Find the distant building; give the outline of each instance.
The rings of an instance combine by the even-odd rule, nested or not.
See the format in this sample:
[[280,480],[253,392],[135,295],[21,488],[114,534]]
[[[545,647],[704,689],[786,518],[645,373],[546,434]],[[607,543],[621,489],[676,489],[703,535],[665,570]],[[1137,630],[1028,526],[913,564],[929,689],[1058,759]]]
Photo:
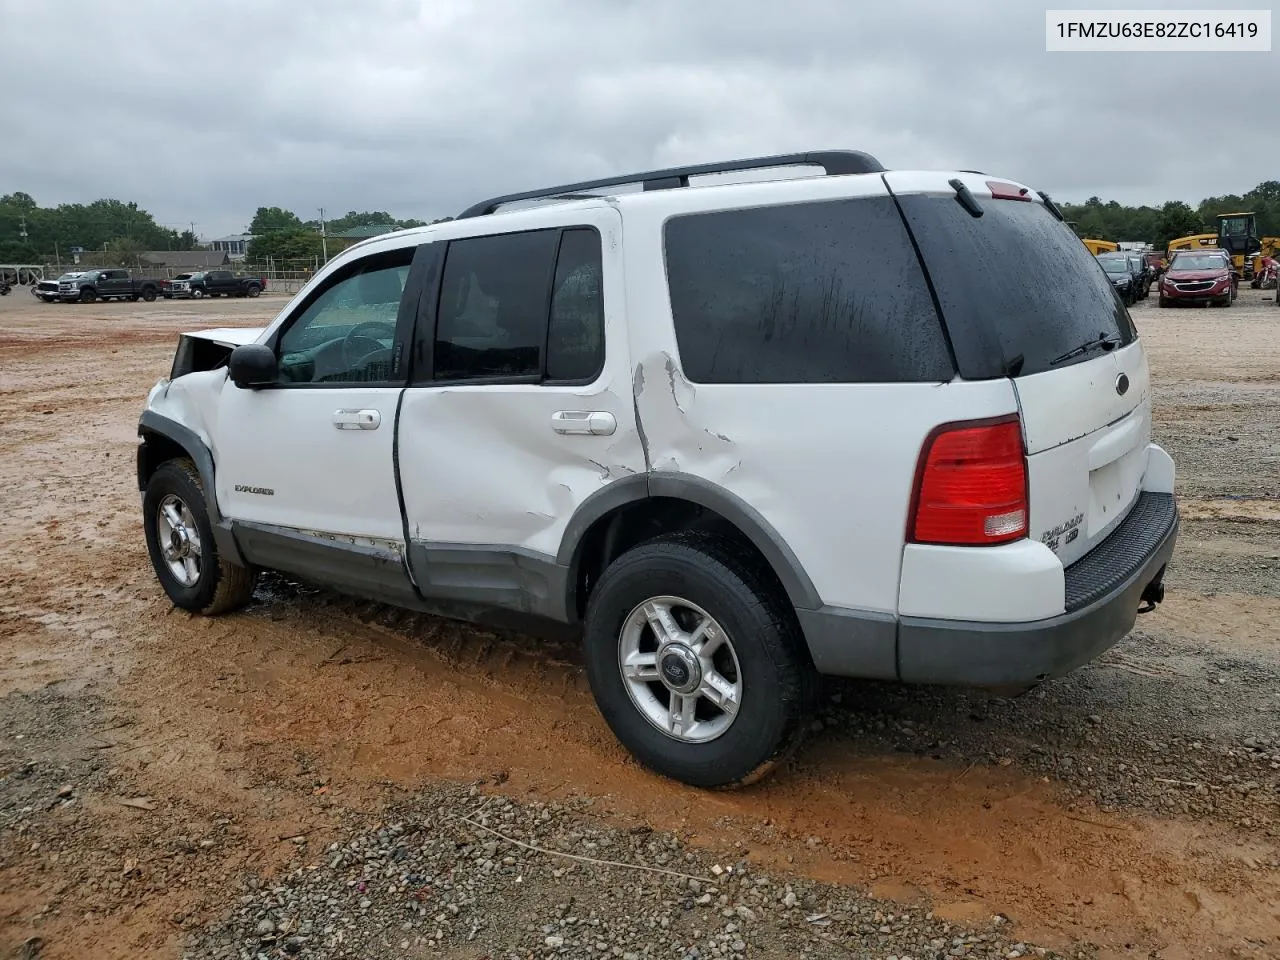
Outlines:
[[225,252],[231,260],[242,260],[246,257],[248,244],[256,237],[250,234],[235,234],[213,240],[208,245],[211,250]]
[[393,232],[399,229],[394,223],[375,224],[356,227],[330,234],[330,236],[349,241],[356,242]]
[[226,266],[230,261],[230,255],[224,250],[199,250],[195,251],[149,251],[141,254],[138,259],[146,266],[152,268],[166,268],[170,270],[189,271],[208,269]]

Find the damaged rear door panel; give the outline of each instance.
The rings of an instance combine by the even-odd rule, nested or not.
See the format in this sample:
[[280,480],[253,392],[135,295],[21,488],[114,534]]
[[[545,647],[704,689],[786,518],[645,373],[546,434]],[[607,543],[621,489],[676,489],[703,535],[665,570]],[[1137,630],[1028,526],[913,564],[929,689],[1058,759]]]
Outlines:
[[398,460],[414,577],[424,595],[466,595],[469,584],[491,599],[527,580],[524,573],[507,583],[495,558],[524,556],[532,565],[550,564],[560,548],[566,526],[583,500],[607,485],[647,469],[632,398],[621,261],[621,219],[615,208],[605,204],[572,212],[562,225],[546,229],[463,239],[450,243],[437,289],[427,294],[419,317],[414,377],[400,409]]

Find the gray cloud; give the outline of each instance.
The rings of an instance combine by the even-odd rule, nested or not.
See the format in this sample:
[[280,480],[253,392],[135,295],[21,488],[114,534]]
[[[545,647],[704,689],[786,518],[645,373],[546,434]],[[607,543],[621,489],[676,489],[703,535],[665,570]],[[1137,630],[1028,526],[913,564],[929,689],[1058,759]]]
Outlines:
[[[380,209],[423,218],[452,213],[483,195],[654,166],[825,147],[864,148],[894,167],[974,167],[1024,180],[1069,200],[1096,194],[1134,203],[1240,191],[1276,175],[1273,95],[1280,73],[1275,54],[1049,54],[1044,51],[1044,8],[1021,0],[871,4],[817,0],[275,0],[225,0],[212,6],[141,0],[104,6],[92,0],[0,0],[0,89],[31,93],[11,100],[0,130],[0,193],[23,188],[45,204],[110,196],[135,200],[171,226],[194,220],[206,236],[240,230],[258,205],[283,205],[309,217],[316,210]],[[1168,1],[1124,6],[1204,6]],[[1258,121],[1259,92],[1271,119]]]

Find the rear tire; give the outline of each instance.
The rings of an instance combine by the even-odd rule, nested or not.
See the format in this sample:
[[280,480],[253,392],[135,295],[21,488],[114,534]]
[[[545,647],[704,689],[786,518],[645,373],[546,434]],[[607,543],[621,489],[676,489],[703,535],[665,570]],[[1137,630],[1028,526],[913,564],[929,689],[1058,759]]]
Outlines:
[[[800,744],[818,683],[793,611],[767,571],[732,542],[703,534],[682,533],[664,536],[632,548],[608,566],[592,592],[586,613],[584,642],[587,676],[601,713],[621,743],[644,765],[663,775],[700,788],[743,784],[763,777]],[[665,606],[670,630],[659,635],[648,612]],[[669,670],[697,686],[691,696],[676,695]],[[693,704],[686,714],[678,707],[691,699]],[[699,651],[714,648],[705,658]]]
[[249,285],[244,294],[250,298],[255,298],[259,296],[261,292],[261,288],[256,285]]
[[148,288],[143,291],[141,297],[146,302],[152,302],[156,300],[157,296],[156,289]]
[[205,503],[205,495],[199,474],[191,460],[183,458],[167,461],[157,469],[148,482],[143,498],[144,528],[149,555],[161,585],[174,605],[189,611],[212,615],[231,611],[243,606],[252,596],[257,572],[230,562],[218,553]]

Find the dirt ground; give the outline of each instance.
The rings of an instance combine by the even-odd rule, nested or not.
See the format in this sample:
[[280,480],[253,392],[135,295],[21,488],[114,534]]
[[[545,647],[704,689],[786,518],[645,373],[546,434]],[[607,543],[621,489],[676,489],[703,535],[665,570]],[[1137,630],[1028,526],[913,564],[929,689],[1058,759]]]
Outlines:
[[[1024,942],[1086,957],[1280,957],[1280,314],[1269,293],[1244,289],[1233,308],[1156,310],[1153,298],[1132,308],[1154,370],[1156,438],[1176,457],[1184,522],[1164,604],[1100,662],[1012,702],[967,692],[866,683],[833,683],[810,744],[770,781],[736,792],[701,793],[651,776],[628,759],[594,709],[574,646],[487,632],[266,578],[246,612],[207,620],[172,609],[152,575],[143,541],[134,469],[137,418],[147,389],[167,371],[179,330],[266,322],[282,299],[45,306],[20,289],[0,301],[0,394],[9,413],[0,424],[0,957],[172,957],[201,955],[193,943],[241,902],[243,879],[323,866],[325,847],[353,817],[377,825],[388,808],[421,789],[457,783],[524,802],[591,802],[583,816],[604,829],[669,831],[720,862],[743,857],[778,876],[858,888],[892,905],[918,903],[958,927],[1002,917]],[[834,956],[877,956],[850,939]]]

